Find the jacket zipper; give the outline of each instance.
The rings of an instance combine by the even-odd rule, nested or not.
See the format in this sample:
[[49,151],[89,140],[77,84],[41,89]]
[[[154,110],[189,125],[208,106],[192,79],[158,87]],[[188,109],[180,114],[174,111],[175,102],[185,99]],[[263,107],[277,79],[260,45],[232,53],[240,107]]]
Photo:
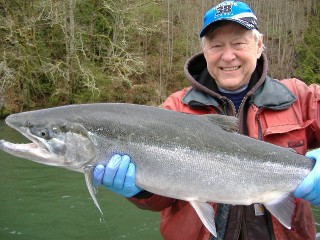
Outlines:
[[262,107],[261,109],[259,109],[256,115],[256,120],[258,124],[258,139],[263,141],[263,136],[261,122],[259,116],[260,112],[261,113],[263,109]]
[[242,100],[239,106],[238,112],[236,114],[237,119],[239,116],[239,114],[242,109],[242,108],[248,97],[249,96],[245,96]]
[[[226,98],[220,98],[221,102],[222,100],[223,106],[223,111],[224,115],[234,116],[236,116],[236,111],[235,107],[233,103],[230,99]],[[228,114],[228,104],[230,108],[231,106],[232,114],[230,115]]]

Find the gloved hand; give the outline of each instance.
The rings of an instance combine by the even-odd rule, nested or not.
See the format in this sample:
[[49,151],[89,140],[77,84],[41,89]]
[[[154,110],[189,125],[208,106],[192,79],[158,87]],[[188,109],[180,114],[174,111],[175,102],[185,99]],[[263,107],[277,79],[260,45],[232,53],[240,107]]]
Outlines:
[[116,193],[125,197],[131,197],[143,190],[135,185],[135,165],[131,161],[129,155],[124,155],[114,154],[108,163],[107,166],[99,165],[96,166],[93,173],[93,183],[95,187],[102,185],[108,189]]
[[309,201],[314,205],[320,207],[320,148],[315,150],[314,150],[307,153],[306,156],[316,161],[315,165],[313,169],[302,182],[296,189],[294,192],[294,196],[297,198],[302,198]]

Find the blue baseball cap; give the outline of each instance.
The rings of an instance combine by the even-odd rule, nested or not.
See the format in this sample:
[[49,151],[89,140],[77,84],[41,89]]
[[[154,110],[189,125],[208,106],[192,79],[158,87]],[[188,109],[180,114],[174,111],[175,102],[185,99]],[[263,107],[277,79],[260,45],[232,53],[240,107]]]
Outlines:
[[208,27],[215,23],[219,21],[232,21],[240,24],[250,30],[258,29],[257,17],[246,3],[239,1],[224,1],[211,9],[205,14],[204,19],[203,26],[200,32],[200,37],[203,37],[208,29]]

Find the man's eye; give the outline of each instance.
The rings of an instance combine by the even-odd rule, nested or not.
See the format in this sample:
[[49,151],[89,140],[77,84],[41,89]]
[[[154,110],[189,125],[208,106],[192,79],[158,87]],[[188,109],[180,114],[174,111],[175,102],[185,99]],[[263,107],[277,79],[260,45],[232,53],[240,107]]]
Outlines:
[[216,45],[212,45],[207,48],[208,51],[211,52],[217,52],[221,50],[223,46],[219,44],[214,44]]
[[234,48],[237,49],[241,49],[245,47],[247,45],[243,42],[238,42],[234,44]]

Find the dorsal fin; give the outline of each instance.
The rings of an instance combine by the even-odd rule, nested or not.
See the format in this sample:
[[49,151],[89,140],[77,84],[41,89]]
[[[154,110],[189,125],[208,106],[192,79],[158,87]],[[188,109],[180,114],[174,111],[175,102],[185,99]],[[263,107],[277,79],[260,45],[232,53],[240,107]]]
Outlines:
[[205,114],[207,115],[202,115],[200,116],[206,119],[210,122],[219,126],[224,130],[230,132],[237,132],[238,130],[238,118],[231,116],[216,114]]

